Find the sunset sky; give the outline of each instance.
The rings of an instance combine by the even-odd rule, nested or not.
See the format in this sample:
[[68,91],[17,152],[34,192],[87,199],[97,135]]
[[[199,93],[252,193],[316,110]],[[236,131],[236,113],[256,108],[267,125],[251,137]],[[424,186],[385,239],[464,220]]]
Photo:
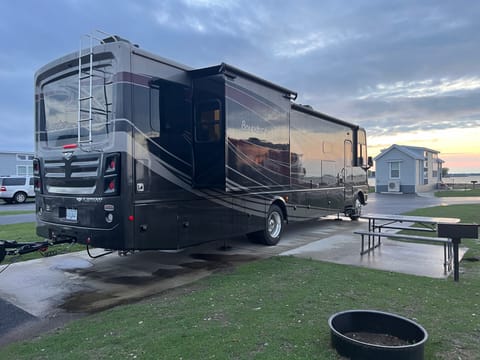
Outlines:
[[393,144],[421,146],[440,151],[440,156],[452,173],[465,172],[480,172],[480,2],[465,0],[448,1],[426,0],[369,0],[347,1],[304,0],[294,1],[272,0],[252,1],[242,0],[45,0],[3,1],[0,6],[0,36],[2,47],[0,54],[0,151],[33,151],[33,78],[36,70],[50,61],[78,49],[81,35],[98,29],[124,37],[152,52],[196,68],[216,65],[225,62],[273,82],[298,92],[298,103],[311,105],[318,111],[358,124],[367,129],[370,155],[374,155]]

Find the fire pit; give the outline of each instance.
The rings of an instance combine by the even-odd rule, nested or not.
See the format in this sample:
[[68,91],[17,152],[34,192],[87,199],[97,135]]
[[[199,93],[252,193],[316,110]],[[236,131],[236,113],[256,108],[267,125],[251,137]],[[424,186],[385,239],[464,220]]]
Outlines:
[[329,320],[329,324],[331,332],[331,343],[340,355],[353,359],[366,359],[373,360],[377,359],[400,360],[424,360],[424,345],[428,338],[426,330],[418,324],[406,318],[394,314],[371,310],[349,310],[332,315]]

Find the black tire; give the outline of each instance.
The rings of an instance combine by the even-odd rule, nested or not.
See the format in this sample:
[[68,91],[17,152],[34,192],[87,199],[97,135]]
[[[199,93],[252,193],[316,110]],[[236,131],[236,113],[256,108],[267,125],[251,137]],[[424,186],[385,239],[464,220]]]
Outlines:
[[21,192],[17,192],[14,196],[14,201],[17,203],[24,203],[27,199],[27,194],[23,192],[19,191]]
[[261,231],[257,232],[247,233],[246,235],[247,239],[248,239],[253,242],[256,243],[260,242],[263,236],[263,232]]
[[353,207],[349,215],[350,219],[355,221],[359,219],[361,215],[362,208],[362,204],[359,198],[357,198],[359,197],[355,198]]
[[278,244],[282,235],[284,226],[284,218],[283,213],[280,207],[274,204],[270,208],[267,214],[265,221],[265,228],[262,234],[262,242],[268,246],[272,246]]

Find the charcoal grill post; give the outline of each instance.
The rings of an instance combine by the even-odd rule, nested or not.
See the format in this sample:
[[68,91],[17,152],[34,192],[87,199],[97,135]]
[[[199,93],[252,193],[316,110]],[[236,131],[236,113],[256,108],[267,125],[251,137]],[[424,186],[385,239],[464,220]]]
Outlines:
[[454,273],[454,281],[459,281],[459,246],[462,238],[478,238],[478,224],[449,224],[439,223],[437,228],[438,236],[445,237],[452,239],[453,249]]

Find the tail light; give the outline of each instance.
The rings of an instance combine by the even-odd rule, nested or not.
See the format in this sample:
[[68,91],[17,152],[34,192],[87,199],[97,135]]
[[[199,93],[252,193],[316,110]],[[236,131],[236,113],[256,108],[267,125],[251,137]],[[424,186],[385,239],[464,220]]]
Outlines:
[[39,176],[40,174],[40,163],[39,159],[35,158],[33,161],[33,175],[35,176]]
[[105,159],[103,168],[104,186],[104,195],[115,195],[119,193],[120,189],[119,190],[120,184],[120,154],[116,153],[107,155],[104,159]]
[[42,193],[42,185],[41,176],[40,165],[40,161],[38,158],[34,158],[36,159],[33,159],[33,170],[34,180],[33,178],[34,184],[34,191],[37,193]]
[[109,177],[104,178],[104,194],[109,195],[118,194],[119,190],[118,176],[113,176]]
[[104,173],[107,174],[117,173],[119,172],[120,160],[120,155],[118,154],[111,154],[113,155],[108,155],[105,159]]
[[4,192],[7,191],[6,187],[5,186],[1,186],[0,188],[0,192]]
[[35,177],[34,180],[34,191],[40,193],[42,192],[41,179],[37,177]]

